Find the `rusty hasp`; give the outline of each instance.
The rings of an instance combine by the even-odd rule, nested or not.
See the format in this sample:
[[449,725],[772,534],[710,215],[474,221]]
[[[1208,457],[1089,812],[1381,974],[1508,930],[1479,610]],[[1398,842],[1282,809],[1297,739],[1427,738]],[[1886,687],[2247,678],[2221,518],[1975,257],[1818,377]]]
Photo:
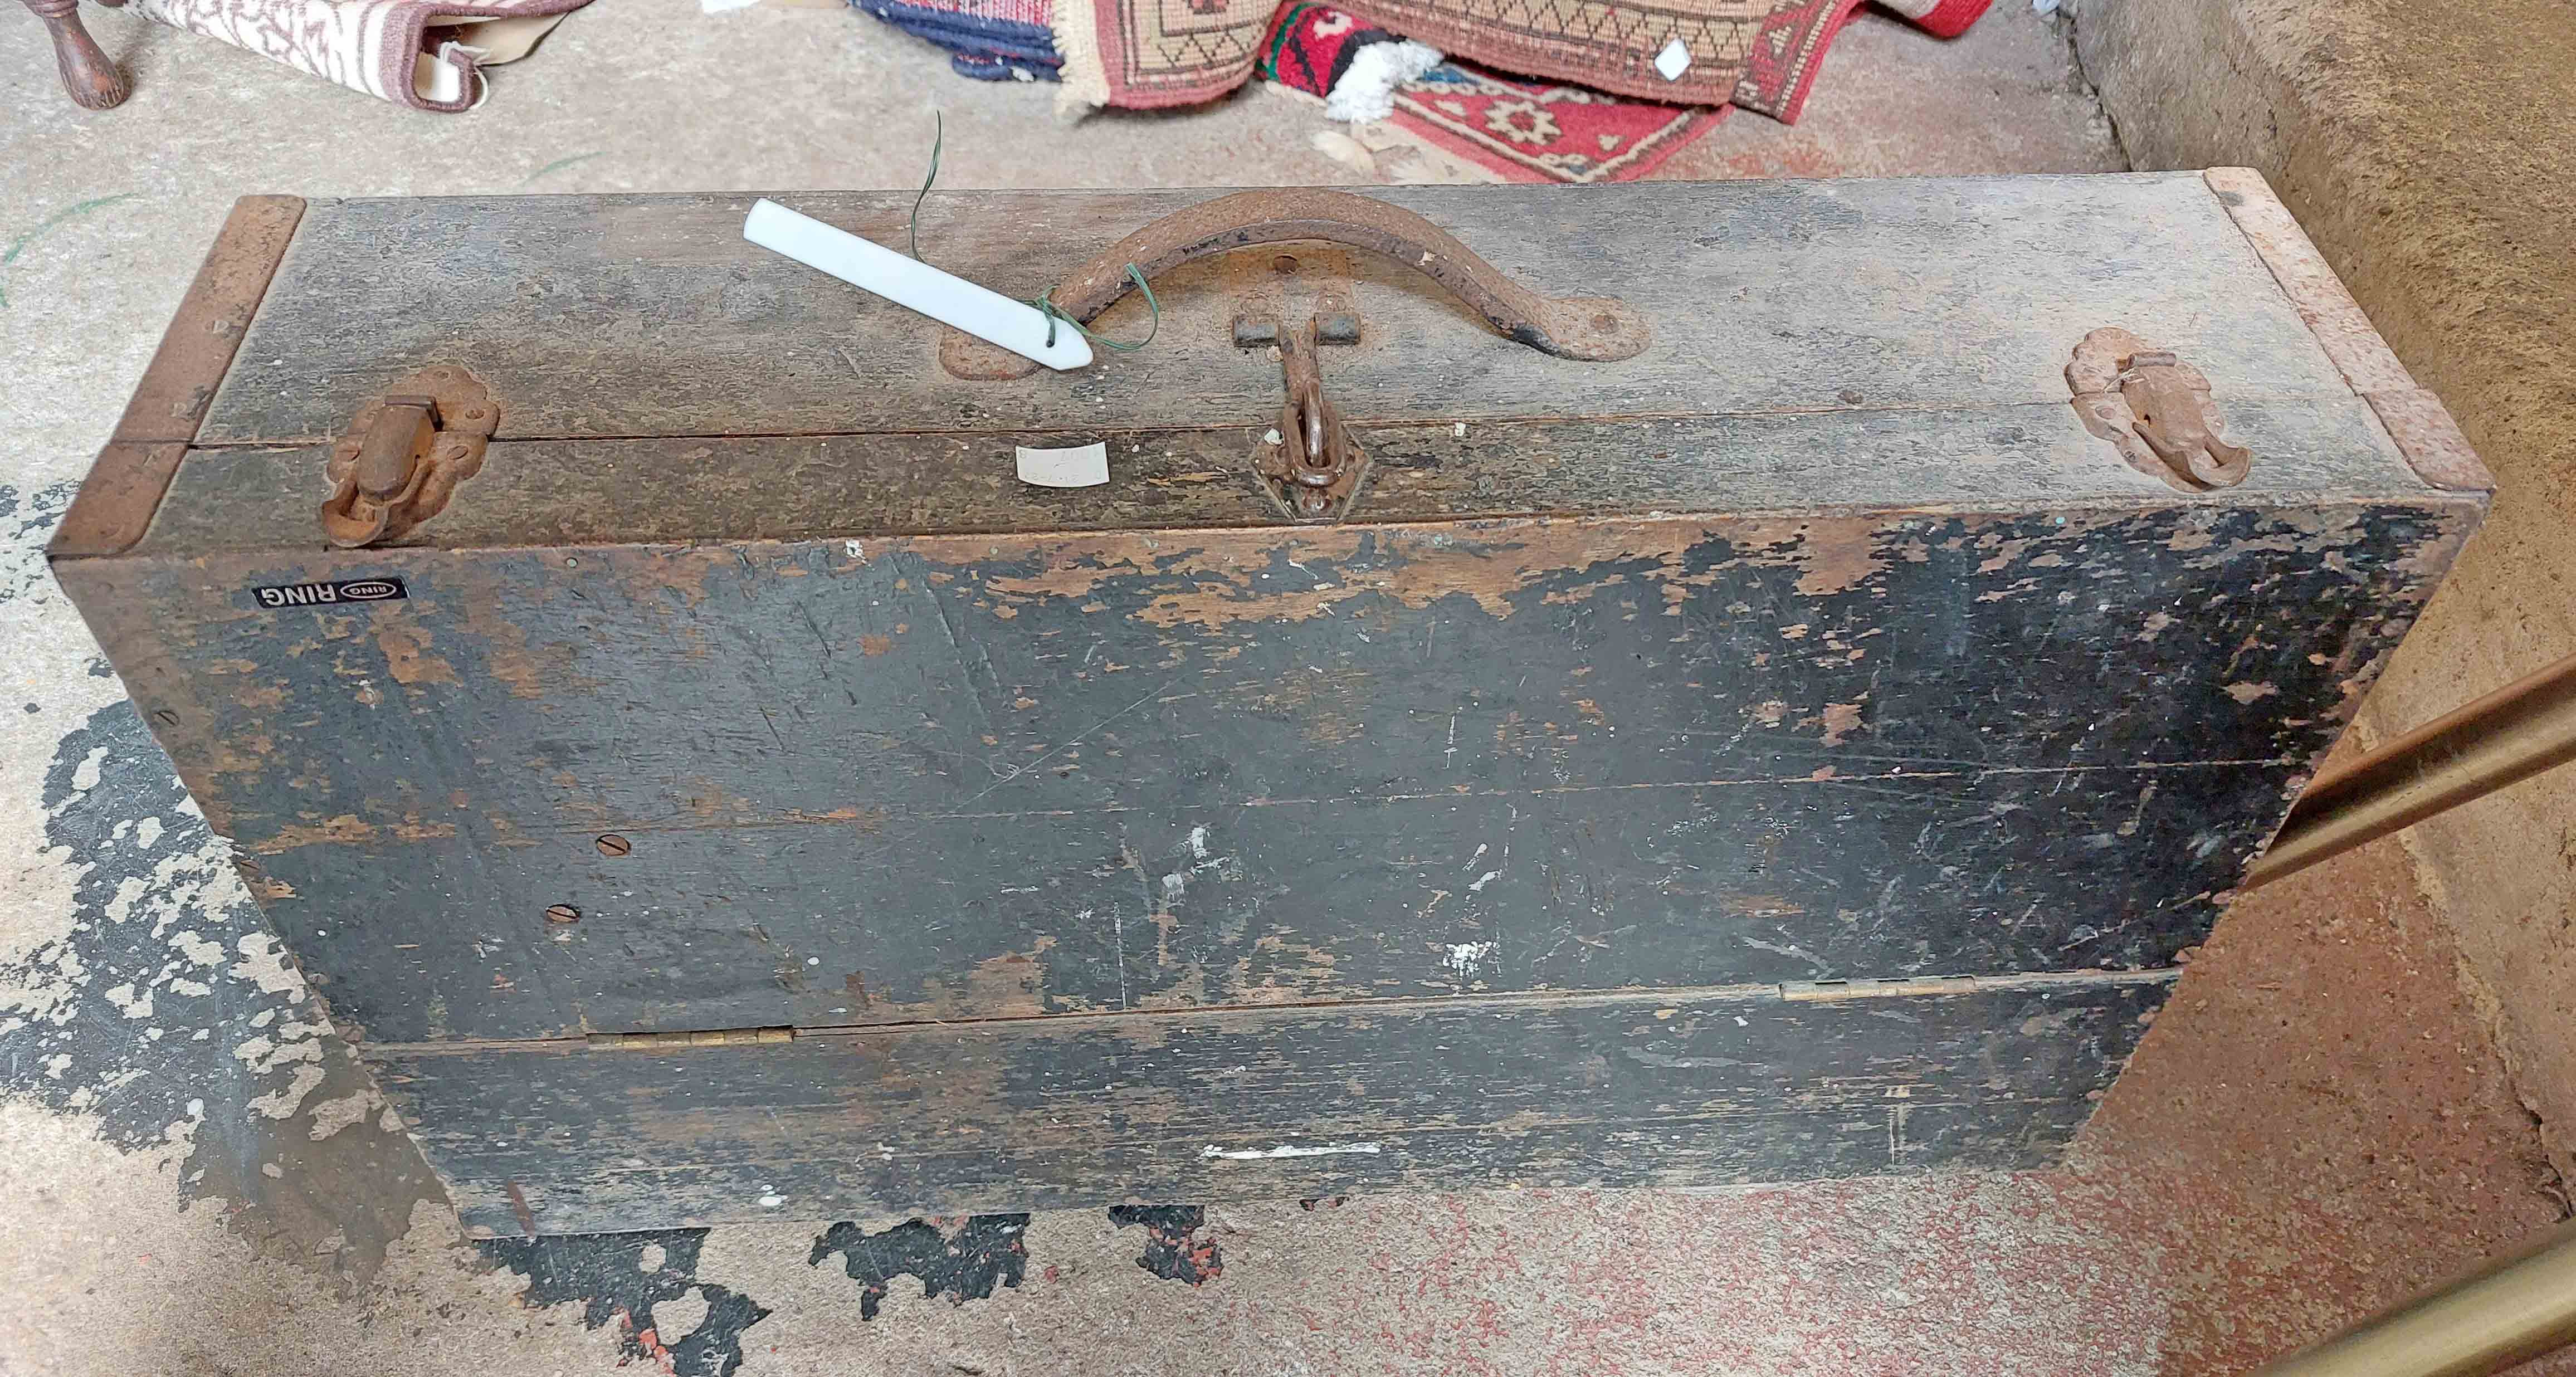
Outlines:
[[[1316,356],[1325,323],[1357,320],[1325,304],[1314,317],[1293,328],[1281,329],[1274,323],[1266,333],[1277,341],[1286,395],[1276,428],[1264,437],[1254,456],[1254,471],[1268,482],[1274,497],[1294,516],[1308,520],[1324,519],[1346,511],[1366,469],[1366,457],[1352,441],[1337,409],[1325,395]],[[1238,341],[1262,331],[1246,329],[1247,322],[1239,317],[1234,331]],[[1352,324],[1347,338],[1357,340],[1357,326]]]
[[444,366],[419,370],[364,407],[331,451],[326,468],[335,490],[319,511],[322,528],[333,545],[354,548],[398,537],[444,509],[458,484],[478,472],[500,412],[487,387],[464,369]]
[[2207,376],[2171,351],[2156,349],[2129,331],[2113,327],[2093,330],[2077,346],[2065,372],[2075,406],[2089,432],[2112,443],[2133,467],[2184,492],[2200,492],[2242,484],[2250,471],[2252,452],[2226,442]]
[[[1130,266],[1149,280],[1187,261],[1247,247],[1301,241],[1329,242],[1371,251],[1428,276],[1476,312],[1504,337],[1559,358],[1612,362],[1640,354],[1650,338],[1645,320],[1622,300],[1606,297],[1547,297],[1518,282],[1422,216],[1383,201],[1314,187],[1237,192],[1175,212],[1121,239],[1080,266],[1050,297],[1068,318],[1087,324],[1135,288]],[[1038,365],[950,329],[938,347],[943,366],[955,377],[994,380],[1028,376]]]

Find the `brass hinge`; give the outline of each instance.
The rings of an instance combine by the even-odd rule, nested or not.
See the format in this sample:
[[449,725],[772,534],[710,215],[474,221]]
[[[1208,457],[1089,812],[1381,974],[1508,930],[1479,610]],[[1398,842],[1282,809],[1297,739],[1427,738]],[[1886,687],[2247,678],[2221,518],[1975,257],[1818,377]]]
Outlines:
[[796,1030],[789,1026],[722,1029],[588,1034],[586,1041],[590,1050],[662,1052],[674,1052],[709,1047],[786,1043],[793,1040]]
[[336,546],[355,548],[398,537],[442,511],[459,484],[479,471],[500,411],[487,386],[463,368],[441,366],[417,371],[362,408],[334,447],[326,468],[335,490],[321,508],[320,521],[327,538]]
[[2073,402],[2089,432],[2112,443],[2131,466],[2185,493],[2240,485],[2250,473],[2251,452],[2226,442],[2208,376],[2170,351],[2157,349],[2125,329],[2104,328],[2091,331],[2077,346],[2065,371]]
[[1872,997],[1969,993],[1982,987],[1980,978],[1972,975],[1845,979],[1804,982],[1784,982],[1778,986],[1780,998],[1790,1002],[1820,1002]]

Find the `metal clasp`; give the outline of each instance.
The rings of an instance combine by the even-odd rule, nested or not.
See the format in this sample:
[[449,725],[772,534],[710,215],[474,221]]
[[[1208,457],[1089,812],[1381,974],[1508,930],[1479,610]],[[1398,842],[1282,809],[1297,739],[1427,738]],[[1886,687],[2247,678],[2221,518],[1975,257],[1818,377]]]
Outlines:
[[1293,516],[1306,520],[1326,520],[1345,512],[1367,468],[1366,455],[1351,438],[1338,412],[1325,394],[1316,356],[1322,343],[1357,343],[1360,319],[1337,299],[1318,302],[1314,315],[1292,329],[1282,329],[1277,320],[1242,315],[1233,322],[1234,341],[1240,348],[1275,342],[1280,354],[1285,396],[1279,422],[1255,450],[1252,468],[1264,479],[1274,499]]
[[497,428],[499,412],[487,386],[460,367],[433,367],[414,373],[362,408],[334,447],[326,468],[335,490],[319,511],[323,531],[332,544],[351,549],[399,537],[444,509],[459,484],[479,472],[489,440]]
[[2089,432],[2112,443],[2131,466],[2184,492],[2199,492],[2241,484],[2250,473],[2251,452],[2226,441],[2208,377],[2171,351],[2156,349],[2125,329],[2105,328],[2092,331],[2078,344],[2065,371],[2074,404]]

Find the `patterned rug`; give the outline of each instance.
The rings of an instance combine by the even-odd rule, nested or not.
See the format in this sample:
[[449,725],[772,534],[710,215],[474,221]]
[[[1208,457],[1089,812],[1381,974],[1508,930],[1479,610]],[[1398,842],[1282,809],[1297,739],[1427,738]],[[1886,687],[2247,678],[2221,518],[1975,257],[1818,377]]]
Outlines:
[[886,22],[950,51],[951,68],[963,76],[984,80],[1057,80],[1062,64],[1050,25],[1052,0],[852,0],[855,6]]
[[[1454,61],[1444,61],[1393,90],[1391,124],[1508,181],[1590,183],[1638,179],[1719,123],[1726,109],[1688,108],[1615,97],[1568,85],[1512,80]],[[1257,66],[1260,75],[1321,99],[1345,79],[1358,55],[1373,45],[1397,43],[1398,38],[1332,7],[1300,3],[1283,13]]]
[[357,91],[425,111],[454,112],[472,108],[486,92],[480,68],[523,56],[559,17],[589,0],[131,0],[130,10],[157,22],[224,41]]
[[[1793,123],[1804,103],[1823,51],[1860,0],[1342,0],[1346,10],[1366,23],[1497,70],[1675,104],[1741,105]],[[1051,19],[1068,106],[1163,107],[1207,101],[1229,91],[1250,77],[1281,0],[1052,0]],[[1956,36],[1983,13],[1991,0],[1887,0],[1888,6],[1937,36]]]

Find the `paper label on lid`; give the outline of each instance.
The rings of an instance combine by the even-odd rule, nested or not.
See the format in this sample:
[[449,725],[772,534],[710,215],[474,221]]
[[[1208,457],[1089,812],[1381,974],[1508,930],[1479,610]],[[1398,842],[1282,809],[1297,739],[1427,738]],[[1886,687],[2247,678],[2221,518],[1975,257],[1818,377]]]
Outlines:
[[1045,448],[1017,447],[1017,473],[1021,481],[1034,485],[1057,488],[1075,488],[1101,485],[1109,482],[1106,443],[1096,443],[1066,448]]

